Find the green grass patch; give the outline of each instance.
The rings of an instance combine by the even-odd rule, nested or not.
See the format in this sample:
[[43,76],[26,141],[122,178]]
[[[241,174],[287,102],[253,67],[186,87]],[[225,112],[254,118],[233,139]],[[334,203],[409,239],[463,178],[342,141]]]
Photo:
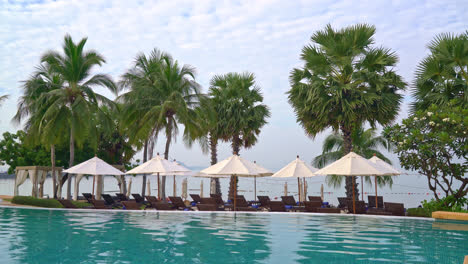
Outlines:
[[86,202],[78,201],[72,201],[73,204],[78,208],[87,208],[92,207],[92,205]]
[[432,212],[431,211],[424,208],[411,208],[407,209],[407,214],[408,216],[419,217],[430,217],[432,216]]
[[11,202],[15,204],[26,205],[41,207],[50,208],[63,208],[63,207],[57,200],[53,199],[44,199],[36,198],[28,196],[16,196],[12,198]]

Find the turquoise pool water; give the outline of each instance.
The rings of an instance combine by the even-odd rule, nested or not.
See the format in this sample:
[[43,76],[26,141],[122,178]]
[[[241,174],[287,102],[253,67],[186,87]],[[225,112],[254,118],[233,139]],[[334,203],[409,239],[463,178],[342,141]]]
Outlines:
[[463,257],[468,254],[468,230],[468,225],[460,222],[436,222],[428,220],[391,218],[377,218],[331,215],[279,214],[239,214],[195,213],[115,212],[51,210],[0,208],[0,263],[328,263],[463,263]]

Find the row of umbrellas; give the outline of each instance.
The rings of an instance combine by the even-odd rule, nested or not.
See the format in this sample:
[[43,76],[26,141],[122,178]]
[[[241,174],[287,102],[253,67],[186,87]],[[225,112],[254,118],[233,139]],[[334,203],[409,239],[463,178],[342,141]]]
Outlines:
[[[328,175],[359,176],[376,176],[399,175],[400,173],[389,164],[375,156],[368,160],[353,152],[351,152],[340,159],[319,170],[308,165],[298,157],[286,166],[274,174],[268,170],[255,163],[242,158],[238,155],[234,155],[197,173],[194,174],[188,169],[176,162],[171,162],[157,155],[153,158],[139,166],[125,173],[124,173],[96,157],[63,171],[72,174],[101,175],[147,174],[156,175],[158,179],[158,191],[160,188],[159,175],[189,175],[201,177],[225,177],[229,176],[246,177],[254,177],[254,194],[256,198],[256,177],[261,177],[270,176],[280,178],[298,177],[298,181],[299,195],[301,195],[300,184],[300,177],[304,178],[317,176]],[[355,213],[354,176],[353,178],[353,210]],[[236,197],[237,190],[234,190],[234,209],[236,206]],[[377,180],[375,180],[376,196],[377,201]]]

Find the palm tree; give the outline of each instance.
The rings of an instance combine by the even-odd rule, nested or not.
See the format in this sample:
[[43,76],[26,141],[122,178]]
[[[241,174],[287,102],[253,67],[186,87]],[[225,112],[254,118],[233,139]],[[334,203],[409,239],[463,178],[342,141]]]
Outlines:
[[[399,91],[403,90],[406,86],[401,77],[393,71],[398,59],[397,55],[388,49],[380,47],[371,47],[374,42],[375,27],[364,24],[360,24],[339,30],[335,30],[328,24],[324,30],[316,32],[311,38],[312,44],[304,47],[300,56],[304,63],[304,67],[293,69],[290,76],[291,89],[287,92],[290,103],[293,107],[298,121],[303,127],[308,135],[314,137],[319,133],[330,127],[335,131],[340,131],[343,137],[343,154],[349,153],[353,148],[351,133],[356,126],[360,126],[368,121],[373,128],[377,124],[386,125],[393,121],[397,116],[402,97]],[[354,177],[346,177],[346,184],[347,196],[352,197],[352,186],[355,181]]]
[[[86,138],[92,139],[98,138],[94,134],[96,131],[93,116],[100,111],[99,105],[106,105],[113,108],[113,102],[104,96],[94,92],[92,88],[96,86],[102,86],[117,94],[117,88],[110,77],[108,75],[100,74],[91,75],[94,66],[101,66],[105,61],[101,55],[94,51],[83,51],[88,38],[84,38],[75,45],[70,35],[64,36],[63,54],[53,51],[49,51],[42,56],[41,61],[54,74],[59,75],[64,84],[59,89],[55,89],[44,94],[44,100],[48,101],[46,103],[43,118],[51,128],[68,128],[68,133],[70,149],[69,167],[74,165],[75,144],[82,145]],[[68,181],[68,190],[70,190],[70,181]],[[66,193],[69,199],[70,192]]]
[[[231,143],[233,154],[238,155],[241,147],[248,148],[252,147],[257,141],[257,137],[262,127],[267,123],[266,119],[270,116],[270,112],[267,106],[261,103],[264,101],[259,88],[256,84],[254,74],[246,72],[241,74],[237,73],[228,73],[224,75],[217,75],[213,77],[210,83],[210,97],[211,95],[214,110],[217,115],[216,129],[220,139]],[[229,197],[233,197],[234,193],[233,190],[234,184],[237,184],[237,177],[231,177],[231,181]]]
[[[132,94],[125,96],[134,101],[131,105],[137,104],[141,102],[142,106],[138,107],[134,106],[130,106],[131,110],[129,115],[138,118],[138,113],[143,113],[142,117],[139,122],[135,123],[140,135],[144,136],[157,138],[159,132],[164,130],[166,138],[164,157],[168,160],[170,146],[173,139],[178,135],[178,124],[182,124],[186,127],[195,126],[195,113],[194,109],[199,105],[200,91],[199,85],[194,81],[195,77],[195,69],[187,64],[182,66],[167,53],[162,53],[155,49],[149,58],[140,55],[137,61],[137,67],[129,72],[124,77],[123,86],[130,85]],[[161,185],[161,196],[165,199],[165,183],[166,177],[163,175]]]
[[[361,127],[356,127],[351,134],[353,145],[353,151],[362,156],[368,159],[372,157],[374,154],[391,165],[391,161],[380,152],[379,147],[390,151],[391,147],[391,143],[382,136],[376,136],[377,132],[375,128],[370,128],[365,130]],[[334,132],[326,137],[322,146],[322,154],[314,158],[312,164],[320,169],[329,163],[335,161],[344,156],[344,138],[339,132]],[[344,176],[335,175],[331,176],[327,176],[326,180],[328,184],[334,186],[335,188],[340,187]],[[391,176],[385,176],[383,177],[378,177],[377,180],[379,186],[392,185],[393,181]],[[366,182],[371,182],[371,178],[365,176]]]
[[457,35],[447,33],[436,36],[428,46],[431,53],[421,61],[417,68],[416,77],[412,91],[413,96],[416,100],[412,105],[413,110],[424,110],[433,104],[445,107],[448,103],[468,107],[468,95],[466,92],[468,89],[468,30],[464,33]]
[[12,121],[17,124],[19,124],[26,119],[23,129],[27,132],[26,143],[33,145],[43,144],[41,145],[50,146],[53,181],[53,197],[56,198],[57,192],[57,184],[55,174],[55,146],[64,139],[64,135],[68,134],[64,127],[55,127],[48,125],[48,121],[44,116],[48,108],[50,102],[48,102],[45,95],[54,90],[58,90],[63,85],[63,81],[60,75],[53,73],[48,65],[40,64],[36,69],[32,76],[27,80],[23,82],[22,88],[23,94],[19,99],[17,112]]

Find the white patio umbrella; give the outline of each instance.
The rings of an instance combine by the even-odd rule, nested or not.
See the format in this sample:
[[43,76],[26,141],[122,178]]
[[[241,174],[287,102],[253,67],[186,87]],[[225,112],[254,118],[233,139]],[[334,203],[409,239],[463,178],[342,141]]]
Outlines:
[[[260,176],[267,172],[260,166],[245,159],[244,159],[237,155],[234,155],[201,171],[201,173],[211,175],[229,175],[241,177],[249,177]],[[237,184],[234,184],[234,210],[236,210],[236,202]]]
[[176,175],[181,176],[190,176],[192,173],[193,172],[189,169],[183,166],[175,160],[172,162],[178,170],[177,172],[171,173],[161,173],[161,175],[173,175],[173,196],[176,196]]
[[273,175],[272,177],[279,178],[286,178],[297,177],[298,183],[298,191],[299,201],[301,201],[300,177],[303,177],[305,183],[305,177],[309,177],[320,176],[315,174],[314,173],[319,170],[307,164],[303,161],[299,159],[298,155],[297,158],[284,167],[274,174]]
[[[331,175],[354,176],[365,176],[386,175],[385,173],[381,171],[378,167],[371,162],[357,154],[353,152],[351,152],[346,155],[338,160],[315,172],[316,175]],[[353,213],[357,212],[355,211],[355,191],[354,187],[355,183],[354,177],[353,178]]]
[[[112,175],[110,176],[119,175],[124,175],[124,173],[116,168],[95,156],[95,157],[88,160],[63,171],[63,172],[76,175],[80,174],[87,175],[93,175],[93,195],[94,193],[95,177],[101,175]],[[101,197],[97,197],[98,199]]]
[[156,174],[158,183],[158,199],[160,199],[160,183],[159,176],[161,173],[166,175],[173,173],[182,172],[183,170],[182,166],[177,166],[173,163],[159,156],[159,152],[154,158],[127,172],[126,174]]
[[[379,170],[384,171],[382,172],[387,173],[384,175],[389,175],[394,176],[402,174],[398,171],[399,170],[394,169],[391,165],[379,158],[378,158],[375,153],[374,156],[368,160],[371,162],[379,168]],[[377,195],[377,176],[379,175],[375,175],[375,204],[377,208],[378,206],[377,200],[378,202]]]

